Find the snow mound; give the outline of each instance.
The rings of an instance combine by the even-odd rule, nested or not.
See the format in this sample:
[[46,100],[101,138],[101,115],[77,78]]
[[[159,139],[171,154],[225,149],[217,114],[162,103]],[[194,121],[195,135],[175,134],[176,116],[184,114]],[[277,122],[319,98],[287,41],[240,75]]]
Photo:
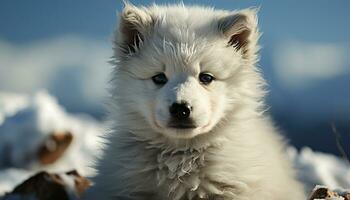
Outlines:
[[328,186],[331,190],[338,189],[350,189],[350,168],[349,163],[333,155],[319,152],[314,152],[309,147],[305,147],[298,153],[295,148],[289,148],[289,154],[292,161],[293,161],[294,165],[297,170],[299,179],[305,184],[306,189],[308,192],[317,184],[324,185]]
[[[28,96],[13,94],[0,93],[0,191],[0,195],[7,191],[11,191],[13,187],[35,173],[42,170],[57,172],[69,171],[75,169],[85,176],[90,176],[95,173],[92,168],[94,158],[100,153],[99,146],[101,144],[99,135],[104,131],[104,124],[95,120],[87,115],[76,115],[68,114],[58,103],[55,98],[51,96],[45,91],[41,91],[32,96]],[[73,140],[70,146],[64,154],[58,161],[51,165],[43,166],[38,163],[36,158],[38,147],[49,135],[56,131],[69,131],[73,136]]]

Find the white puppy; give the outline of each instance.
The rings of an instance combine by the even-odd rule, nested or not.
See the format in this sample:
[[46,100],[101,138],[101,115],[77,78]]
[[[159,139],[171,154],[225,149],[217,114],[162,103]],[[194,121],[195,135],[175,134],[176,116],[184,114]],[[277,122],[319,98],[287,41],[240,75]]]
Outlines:
[[302,188],[295,179],[293,170],[284,152],[285,148],[283,139],[276,131],[268,116],[264,114],[264,81],[256,66],[258,59],[257,53],[259,49],[257,42],[260,35],[257,25],[256,9],[236,11],[215,10],[211,8],[193,6],[189,7],[183,5],[136,7],[127,3],[120,16],[120,23],[115,42],[115,69],[113,75],[111,94],[110,119],[113,123],[112,130],[106,137],[106,144],[103,157],[99,159],[96,169],[98,174],[93,180],[95,184],[87,194],[87,199],[102,200],[183,200],[203,199],[208,200],[304,200]]

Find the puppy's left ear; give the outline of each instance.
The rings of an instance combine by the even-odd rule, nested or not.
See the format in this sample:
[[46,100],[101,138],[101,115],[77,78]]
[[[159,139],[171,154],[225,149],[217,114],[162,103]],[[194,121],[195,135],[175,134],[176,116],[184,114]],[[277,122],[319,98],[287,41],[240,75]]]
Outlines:
[[247,10],[242,10],[223,17],[219,20],[218,27],[219,30],[227,40],[228,46],[232,46],[236,51],[241,51],[244,57],[250,56],[248,54],[255,54],[258,49],[257,42],[260,36],[257,25],[258,21],[257,20],[257,9],[245,9]]
[[154,21],[152,17],[148,11],[146,7],[137,7],[128,2],[124,1],[125,6],[123,10],[120,15],[120,20],[119,29],[117,35],[117,44],[121,50],[123,54],[127,54],[134,53],[139,49],[146,36],[150,31]]

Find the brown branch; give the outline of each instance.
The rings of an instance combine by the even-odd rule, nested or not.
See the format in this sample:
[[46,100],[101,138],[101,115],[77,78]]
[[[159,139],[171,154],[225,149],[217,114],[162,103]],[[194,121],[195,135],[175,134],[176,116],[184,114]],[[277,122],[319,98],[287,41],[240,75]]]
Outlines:
[[348,162],[350,165],[350,161],[348,156],[346,152],[341,143],[341,135],[337,130],[336,126],[335,125],[333,121],[331,124],[332,127],[332,131],[335,137],[336,145],[340,153],[344,160]]

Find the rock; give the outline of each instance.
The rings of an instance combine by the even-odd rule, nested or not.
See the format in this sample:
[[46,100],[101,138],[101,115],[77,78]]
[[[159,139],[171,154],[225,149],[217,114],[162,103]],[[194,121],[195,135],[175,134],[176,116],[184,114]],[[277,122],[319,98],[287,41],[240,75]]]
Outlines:
[[74,171],[67,172],[66,174],[74,178],[75,188],[76,191],[79,197],[80,196],[92,185],[91,181],[86,178],[81,176],[76,170],[72,170]]
[[16,187],[13,191],[5,196],[3,200],[10,199],[15,196],[21,199],[30,199],[33,197],[38,200],[72,200],[79,199],[81,195],[91,184],[89,180],[81,176],[77,171],[74,170],[69,172],[61,174],[52,173],[44,172],[40,172],[25,181],[21,184]]
[[38,154],[37,152],[39,162],[40,164],[45,165],[51,164],[57,161],[64,153],[70,145],[73,139],[73,135],[69,132],[54,132],[46,139],[45,140],[38,150]]
[[331,190],[325,186],[316,186],[313,190],[308,200],[350,200],[350,193],[348,192],[341,192],[337,193],[337,192]]
[[345,199],[346,200],[350,200],[350,192],[344,195]]

